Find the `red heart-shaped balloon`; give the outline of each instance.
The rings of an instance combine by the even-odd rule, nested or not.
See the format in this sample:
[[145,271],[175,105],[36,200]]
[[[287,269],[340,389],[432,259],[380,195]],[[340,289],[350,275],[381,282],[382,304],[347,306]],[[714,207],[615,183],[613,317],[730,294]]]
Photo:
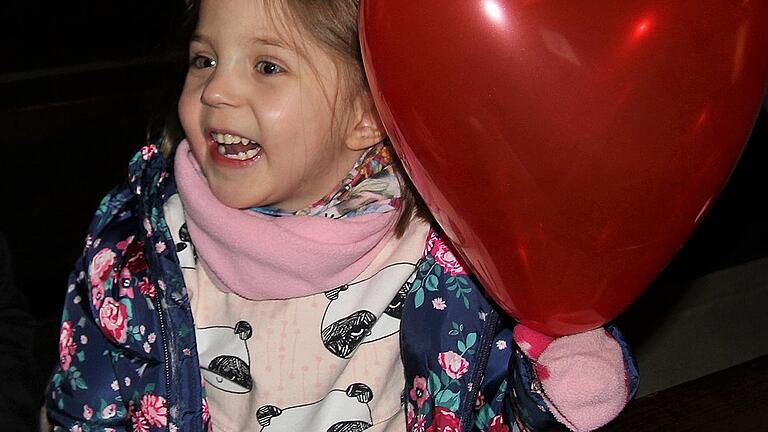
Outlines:
[[413,181],[442,227],[460,250],[490,294],[507,311],[528,326],[555,336],[589,330],[614,318],[639,296],[689,237],[722,188],[742,151],[764,94],[768,62],[768,2],[755,0],[637,0],[632,2],[552,0],[362,0],[360,28],[366,70],[380,115]]

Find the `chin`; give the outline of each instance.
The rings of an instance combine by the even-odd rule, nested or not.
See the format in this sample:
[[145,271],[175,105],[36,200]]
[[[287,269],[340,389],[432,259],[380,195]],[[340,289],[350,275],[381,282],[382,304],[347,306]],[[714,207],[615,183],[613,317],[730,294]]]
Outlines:
[[214,186],[211,189],[214,196],[225,206],[237,209],[245,209],[267,205],[262,203],[261,200],[255,199],[246,195],[230,189],[223,191],[218,190]]

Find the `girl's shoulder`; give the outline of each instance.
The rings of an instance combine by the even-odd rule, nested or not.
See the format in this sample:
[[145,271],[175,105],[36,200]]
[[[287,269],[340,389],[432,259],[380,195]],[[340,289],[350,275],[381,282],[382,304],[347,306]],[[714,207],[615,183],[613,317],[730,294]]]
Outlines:
[[91,221],[85,241],[81,262],[81,267],[91,284],[97,287],[103,287],[106,282],[124,283],[125,275],[135,273],[138,268],[146,268],[145,245],[156,245],[165,240],[166,223],[162,213],[162,203],[165,196],[174,191],[171,176],[165,169],[165,160],[154,145],[149,144],[141,148],[130,161],[127,179],[119,186],[114,188],[101,200]]
[[171,174],[168,170],[166,160],[154,144],[146,144],[129,161],[127,178],[103,197],[96,210],[88,230],[88,238],[92,240],[109,235],[108,231],[112,231],[119,227],[118,231],[122,231],[134,221],[135,217],[144,214],[150,216],[158,211],[152,207],[162,208],[162,199],[175,193],[175,185]]
[[[154,145],[149,144],[137,152],[130,162],[127,179],[120,185],[111,190],[100,202],[91,221],[85,241],[80,267],[83,273],[78,279],[89,283],[88,290],[99,292],[90,296],[96,313],[101,303],[100,299],[113,294],[118,297],[119,285],[127,284],[123,279],[133,280],[133,275],[146,269],[145,244],[152,244],[157,230],[165,223],[162,213],[162,205],[155,204],[156,196],[162,195],[162,184],[167,176],[163,174],[164,161]],[[151,178],[155,185],[148,184]]]
[[426,238],[421,264],[419,268],[420,276],[428,282],[430,287],[435,286],[452,292],[456,291],[455,297],[461,300],[465,305],[470,300],[464,295],[482,288],[474,276],[455,246],[438,227],[432,226]]

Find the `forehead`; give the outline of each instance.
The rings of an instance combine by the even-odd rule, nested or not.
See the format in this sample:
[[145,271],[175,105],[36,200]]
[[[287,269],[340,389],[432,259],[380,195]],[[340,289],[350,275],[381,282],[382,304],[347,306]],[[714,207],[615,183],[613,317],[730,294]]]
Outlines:
[[264,42],[289,48],[295,48],[298,37],[298,23],[293,23],[286,13],[281,1],[259,0],[201,0],[196,35],[220,39],[226,38],[244,45],[256,42]]
[[305,28],[296,20],[292,19],[284,4],[285,0],[202,0],[193,41],[197,40],[211,45],[213,49],[224,55],[266,51],[280,60],[287,61],[288,65],[297,75],[314,77],[313,81],[321,83],[322,91],[326,96],[335,94],[339,87],[335,82],[339,78],[340,66],[338,59],[321,46]]

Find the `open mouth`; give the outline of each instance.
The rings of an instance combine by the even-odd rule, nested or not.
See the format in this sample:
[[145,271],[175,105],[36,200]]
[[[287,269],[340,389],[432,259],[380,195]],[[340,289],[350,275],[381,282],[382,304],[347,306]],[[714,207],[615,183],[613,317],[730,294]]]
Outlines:
[[241,161],[245,161],[259,157],[261,152],[261,146],[254,141],[247,138],[231,134],[211,133],[212,138],[216,144],[218,153],[222,156],[229,159]]

